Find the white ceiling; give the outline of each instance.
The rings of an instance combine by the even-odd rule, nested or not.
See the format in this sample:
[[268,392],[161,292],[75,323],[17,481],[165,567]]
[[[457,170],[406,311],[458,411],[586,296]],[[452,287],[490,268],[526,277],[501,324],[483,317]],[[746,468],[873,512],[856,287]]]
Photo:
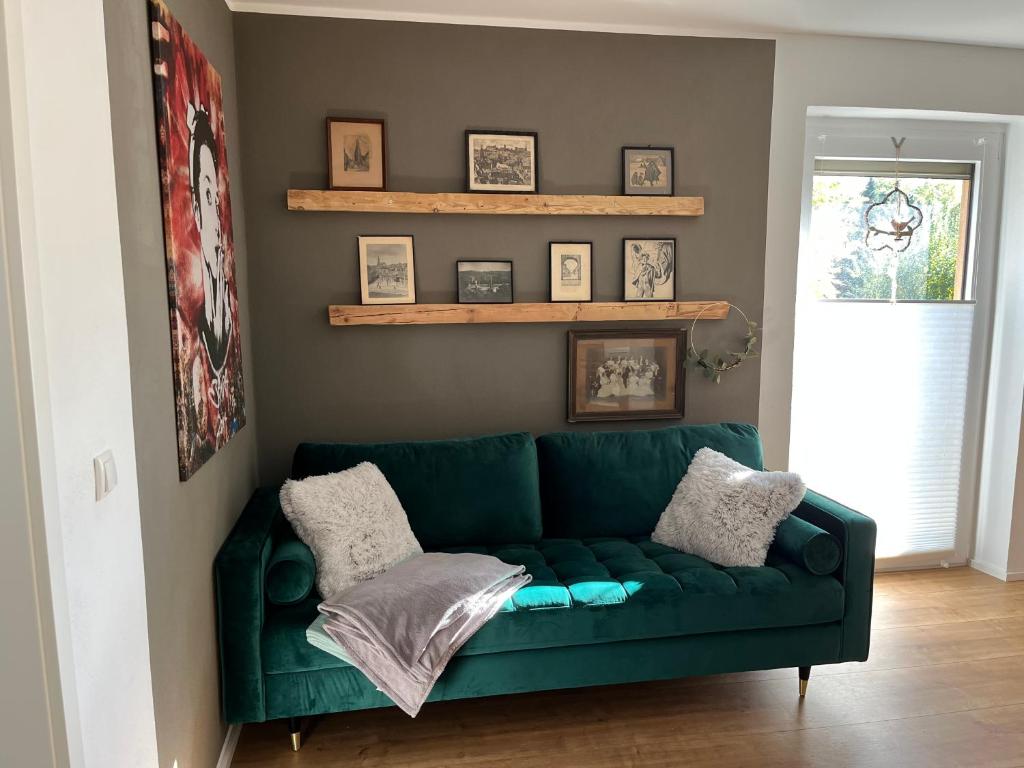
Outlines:
[[911,39],[1024,48],[1024,0],[773,0],[505,0],[501,3],[494,0],[225,0],[236,11],[412,21],[684,35],[706,35],[748,37],[770,37],[787,33],[811,33]]

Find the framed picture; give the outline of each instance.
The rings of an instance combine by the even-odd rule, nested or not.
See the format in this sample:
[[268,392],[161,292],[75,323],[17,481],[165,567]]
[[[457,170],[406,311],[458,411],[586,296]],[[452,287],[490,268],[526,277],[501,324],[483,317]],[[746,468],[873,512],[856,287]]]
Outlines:
[[351,118],[327,118],[327,127],[329,166],[329,185],[332,190],[385,190],[387,179],[386,152],[386,130],[385,121],[381,119]]
[[237,292],[228,150],[220,75],[161,0],[149,4],[151,26],[156,128],[163,216],[163,228],[170,323],[170,347],[177,433],[178,474],[181,481],[187,480],[246,424],[242,353]]
[[662,238],[632,239],[628,238],[623,240],[624,262],[624,301],[675,301],[676,243],[675,238]]
[[358,245],[360,283],[362,304],[412,304],[416,303],[415,292],[414,249],[412,236],[358,236]]
[[467,167],[467,192],[538,193],[538,136],[536,132],[511,132],[466,130]]
[[622,147],[622,195],[670,196],[674,194],[674,147]]
[[512,261],[457,261],[458,303],[513,303],[513,280]]
[[550,302],[592,302],[593,246],[592,242],[549,242],[550,271]]
[[568,422],[655,419],[677,419],[683,417],[686,335],[684,329],[622,330],[589,332],[569,331]]

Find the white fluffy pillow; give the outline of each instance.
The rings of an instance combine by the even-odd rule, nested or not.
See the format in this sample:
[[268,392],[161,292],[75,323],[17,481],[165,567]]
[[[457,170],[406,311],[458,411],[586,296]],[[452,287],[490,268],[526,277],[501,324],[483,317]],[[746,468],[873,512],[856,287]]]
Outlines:
[[317,587],[325,600],[330,600],[346,588],[379,575],[392,566],[423,551],[409,526],[407,516],[390,484],[376,465],[365,462],[341,472],[285,482],[280,493],[281,506],[286,517],[300,538],[313,552],[317,570]]
[[798,474],[783,472],[762,472],[751,469],[706,446],[697,452],[651,536],[652,541],[697,555],[722,566],[763,566],[778,524],[796,508],[804,497],[806,488]]

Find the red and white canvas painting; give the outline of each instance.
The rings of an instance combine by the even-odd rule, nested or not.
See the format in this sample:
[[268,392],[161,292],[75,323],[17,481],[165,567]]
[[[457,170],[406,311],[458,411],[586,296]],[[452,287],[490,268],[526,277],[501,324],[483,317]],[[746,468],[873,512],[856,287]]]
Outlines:
[[163,210],[180,480],[186,480],[245,425],[245,416],[234,247],[221,82],[220,76],[160,0],[151,0],[150,8],[158,146]]

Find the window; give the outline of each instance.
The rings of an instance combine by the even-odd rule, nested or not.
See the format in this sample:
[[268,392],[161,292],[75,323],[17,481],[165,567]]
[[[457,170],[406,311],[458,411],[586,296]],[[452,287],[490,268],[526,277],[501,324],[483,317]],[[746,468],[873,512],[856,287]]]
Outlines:
[[[886,568],[965,561],[976,496],[981,412],[990,321],[990,286],[980,278],[991,273],[994,235],[979,232],[979,204],[992,191],[997,174],[985,173],[986,150],[971,128],[871,121],[825,119],[811,124],[807,148],[803,232],[799,257],[790,456],[790,467],[803,475],[808,485],[873,517],[878,525],[877,557]],[[921,211],[921,221],[905,251],[875,250],[868,242],[864,213],[894,187],[896,179],[890,135],[908,136],[899,170],[899,186]]]
[[865,211],[894,187],[896,179],[892,163],[849,160],[817,160],[812,185],[811,251],[815,298],[833,300],[957,301],[972,296],[972,279],[967,268],[968,238],[974,168],[972,163],[925,163],[901,162],[899,186],[922,211],[923,223],[914,234],[907,250],[897,255],[892,250],[873,250],[865,240]]

